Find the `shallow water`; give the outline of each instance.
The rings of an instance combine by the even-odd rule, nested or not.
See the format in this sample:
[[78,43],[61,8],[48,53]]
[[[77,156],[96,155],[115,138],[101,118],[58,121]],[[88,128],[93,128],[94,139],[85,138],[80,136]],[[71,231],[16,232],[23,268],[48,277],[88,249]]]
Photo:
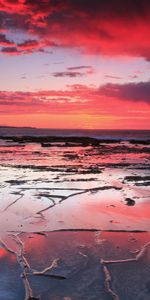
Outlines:
[[150,144],[133,144],[128,141],[93,144],[89,141],[85,143],[73,141],[66,144],[66,140],[59,142],[54,141],[47,144],[37,141],[28,141],[23,138],[19,141],[9,139],[0,139],[0,229],[1,239],[0,252],[1,270],[0,299],[4,300],[40,299],[87,300],[110,299],[121,300],[131,299],[148,300],[150,295],[149,270],[148,265],[150,257],[149,235],[150,219]]

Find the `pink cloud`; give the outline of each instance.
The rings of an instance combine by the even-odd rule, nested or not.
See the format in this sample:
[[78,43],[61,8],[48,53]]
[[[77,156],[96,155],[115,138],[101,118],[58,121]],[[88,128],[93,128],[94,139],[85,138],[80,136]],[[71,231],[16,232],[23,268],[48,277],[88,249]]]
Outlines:
[[138,102],[145,102],[149,104],[150,104],[150,83],[149,81],[147,82],[141,82],[135,83],[131,82],[124,84],[113,84],[109,83],[99,88],[99,91],[101,95],[112,98],[120,99],[124,101],[127,100],[127,101]]
[[13,42],[6,38],[6,36],[4,34],[0,33],[0,47],[11,47],[15,45],[14,42]]
[[141,103],[143,108],[150,109],[150,82],[142,82],[135,84],[136,83],[120,84],[108,84],[104,85],[99,88],[94,88],[96,87],[77,84],[67,86],[66,90],[49,90],[33,92],[24,92],[18,91],[14,92],[8,91],[0,91],[0,107],[2,112],[4,108],[10,111],[14,110],[14,112],[20,111],[20,110],[28,112],[30,111],[35,113],[36,112],[42,113],[44,112],[69,114],[76,113],[88,113],[96,115],[101,113],[102,111],[106,111],[110,113],[114,113],[115,115],[121,112],[124,113],[130,110],[140,109]]
[[[87,0],[86,3],[82,0],[71,0],[55,1],[51,0],[33,1],[17,0],[19,1],[0,0],[2,15],[2,19],[3,29],[8,30],[12,28],[18,29],[31,35],[31,40],[36,34],[37,38],[37,42],[29,50],[29,41],[22,42],[22,46],[18,45],[18,51],[24,54],[30,51],[38,51],[47,47],[59,46],[60,47],[77,47],[80,51],[92,54],[102,54],[111,56],[116,55],[121,55],[140,56],[149,60],[150,56],[150,2],[145,0],[133,1],[124,1],[124,3],[118,0],[108,0],[102,1],[96,0],[93,2]],[[3,53],[9,52],[3,50]]]

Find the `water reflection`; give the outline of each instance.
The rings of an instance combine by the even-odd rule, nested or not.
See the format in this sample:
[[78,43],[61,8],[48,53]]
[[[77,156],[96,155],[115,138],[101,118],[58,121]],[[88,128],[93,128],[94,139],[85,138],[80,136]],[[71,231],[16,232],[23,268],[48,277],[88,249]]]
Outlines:
[[13,143],[9,142],[0,143],[0,215],[0,233],[1,237],[0,260],[1,264],[0,295],[1,299],[20,300],[27,299],[58,300],[117,300],[149,300],[150,288],[149,280],[150,272],[148,267],[150,256],[149,234],[150,222],[150,211],[149,207],[150,193],[149,183],[150,179],[149,146],[131,145],[127,142],[118,144],[85,145],[69,145],[62,142],[51,145],[44,145],[40,143]]
[[[24,269],[19,272],[25,272],[26,276],[32,296],[36,299],[46,300],[51,299],[96,299],[113,300],[111,290],[117,295],[118,299],[135,299],[135,294],[137,299],[148,299],[149,295],[149,280],[150,272],[149,268],[150,252],[150,233],[106,232],[84,232],[54,232],[43,234],[24,233],[19,236],[20,241],[22,241],[24,250],[23,249]],[[12,279],[15,283],[14,293],[16,297],[9,295],[9,298],[4,297],[3,299],[11,299],[24,300],[24,288],[21,283],[19,292],[17,282],[18,284],[19,261],[17,267],[16,260],[9,259],[12,254],[8,253],[1,258],[2,267],[7,263],[7,269],[4,273],[9,269],[9,280],[5,289],[11,291]],[[107,278],[108,273],[110,278],[108,286]],[[12,270],[17,273],[14,277]],[[1,285],[0,292],[3,289]]]

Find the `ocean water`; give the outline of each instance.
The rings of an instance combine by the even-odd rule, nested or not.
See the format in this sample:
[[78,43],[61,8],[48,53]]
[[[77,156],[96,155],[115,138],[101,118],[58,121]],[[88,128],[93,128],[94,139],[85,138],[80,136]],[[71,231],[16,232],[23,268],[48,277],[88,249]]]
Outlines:
[[38,128],[22,127],[0,127],[0,136],[62,136],[66,137],[68,136],[91,137],[99,139],[112,139],[131,140],[131,139],[138,140],[145,140],[150,139],[150,130],[116,130],[90,129],[92,130],[86,129],[42,129]]

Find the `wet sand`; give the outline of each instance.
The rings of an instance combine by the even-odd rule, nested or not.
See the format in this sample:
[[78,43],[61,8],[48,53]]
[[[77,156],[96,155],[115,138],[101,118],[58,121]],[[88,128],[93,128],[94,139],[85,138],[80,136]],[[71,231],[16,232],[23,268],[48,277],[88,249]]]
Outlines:
[[150,222],[150,141],[99,140],[90,138],[55,137],[0,137],[0,232],[1,236],[0,255],[1,266],[0,293],[0,300],[22,300],[27,299],[58,300],[107,300],[111,299],[120,300],[132,299],[147,300],[150,296],[149,268],[150,250],[150,238],[149,234]]

